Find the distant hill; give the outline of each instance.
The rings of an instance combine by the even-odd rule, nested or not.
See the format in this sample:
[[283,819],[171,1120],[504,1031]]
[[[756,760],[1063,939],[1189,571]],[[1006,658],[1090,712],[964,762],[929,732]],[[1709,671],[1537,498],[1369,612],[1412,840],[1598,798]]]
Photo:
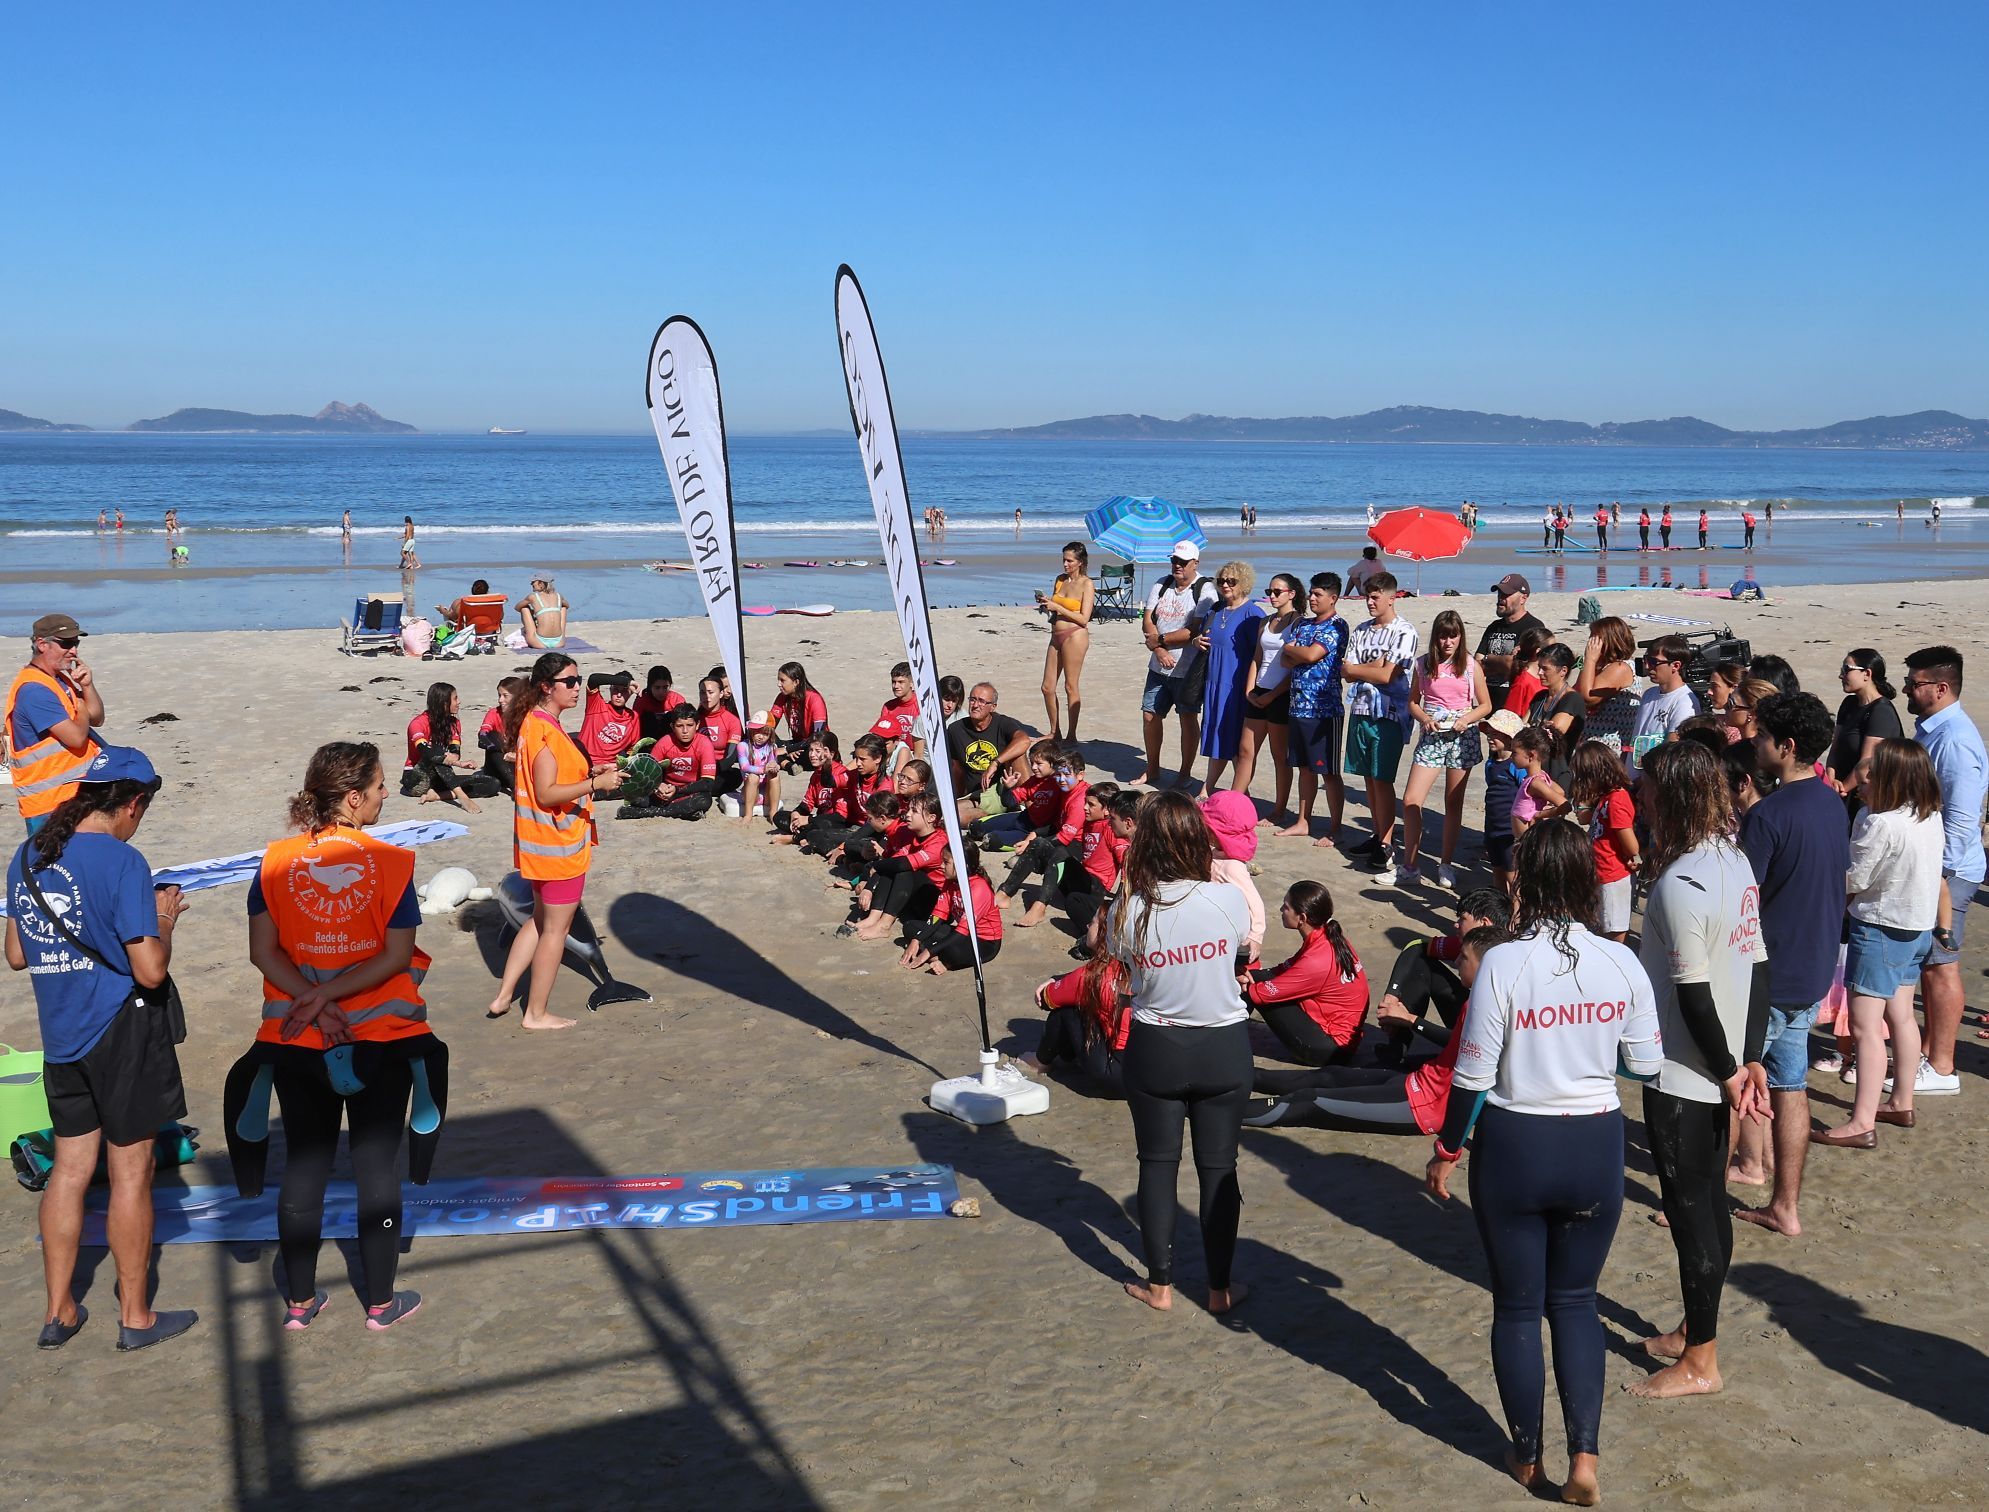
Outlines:
[[1776,431],[1735,431],[1692,417],[1600,424],[1418,406],[1399,406],[1355,416],[1267,419],[1194,414],[1177,421],[1127,413],[1058,421],[1039,426],[971,432],[974,436],[995,439],[1100,440],[1231,440],[1387,444],[1500,444],[1762,448],[1892,449],[1961,451],[1989,450],[1989,422],[1939,410],[1843,422],[1819,428]]
[[75,432],[89,431],[91,427],[78,424],[57,423],[5,409],[0,409],[0,431]]
[[331,402],[313,417],[294,414],[258,414],[210,408],[182,408],[165,417],[136,421],[127,428],[135,432],[297,434],[417,434],[417,427],[382,417],[368,405]]

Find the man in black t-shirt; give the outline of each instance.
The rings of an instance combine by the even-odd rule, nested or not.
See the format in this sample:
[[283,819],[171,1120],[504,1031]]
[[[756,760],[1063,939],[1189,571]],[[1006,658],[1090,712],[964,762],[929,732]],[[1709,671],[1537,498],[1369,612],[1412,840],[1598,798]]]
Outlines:
[[[1023,760],[1036,734],[1018,721],[998,712],[998,691],[989,683],[976,683],[969,692],[966,717],[947,727],[946,743],[962,824],[1002,811],[998,781],[1002,767]],[[982,804],[986,794],[989,806]]]
[[1503,707],[1514,676],[1514,654],[1521,636],[1530,629],[1548,632],[1545,623],[1529,612],[1530,584],[1524,576],[1515,573],[1506,575],[1493,586],[1498,614],[1482,633],[1477,649],[1477,658],[1483,670],[1494,708]]

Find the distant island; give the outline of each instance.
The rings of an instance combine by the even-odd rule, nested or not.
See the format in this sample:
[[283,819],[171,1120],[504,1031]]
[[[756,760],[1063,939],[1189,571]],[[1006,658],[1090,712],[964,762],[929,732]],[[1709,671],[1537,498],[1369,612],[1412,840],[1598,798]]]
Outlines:
[[85,425],[53,422],[6,409],[0,409],[0,432],[32,431],[37,432],[85,432],[92,428]]
[[1483,444],[1970,451],[1989,450],[1989,422],[1939,410],[1842,422],[1818,428],[1775,431],[1735,431],[1692,417],[1600,424],[1418,406],[1398,406],[1355,416],[1267,419],[1193,414],[1177,421],[1127,414],[1094,416],[1027,427],[956,433],[984,439],[1049,440],[1215,440],[1387,444]]
[[135,432],[266,434],[418,434],[415,426],[384,418],[365,403],[349,405],[334,400],[314,416],[291,414],[258,414],[211,408],[182,408],[164,417],[136,421],[126,429]]

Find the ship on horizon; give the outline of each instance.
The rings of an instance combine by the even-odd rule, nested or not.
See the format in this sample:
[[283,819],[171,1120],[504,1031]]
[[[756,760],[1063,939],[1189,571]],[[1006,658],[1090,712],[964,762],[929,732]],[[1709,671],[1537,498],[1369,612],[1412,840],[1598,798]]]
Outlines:
[[520,428],[507,428],[499,426],[492,426],[486,434],[492,436],[518,436],[527,435],[527,430]]

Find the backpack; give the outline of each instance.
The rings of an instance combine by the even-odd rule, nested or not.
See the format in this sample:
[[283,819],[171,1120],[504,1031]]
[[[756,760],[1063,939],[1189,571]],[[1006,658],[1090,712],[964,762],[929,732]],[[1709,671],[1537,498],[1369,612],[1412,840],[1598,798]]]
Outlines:
[[1593,595],[1585,595],[1578,601],[1577,616],[1577,624],[1590,624],[1603,617],[1602,608],[1598,599]]

